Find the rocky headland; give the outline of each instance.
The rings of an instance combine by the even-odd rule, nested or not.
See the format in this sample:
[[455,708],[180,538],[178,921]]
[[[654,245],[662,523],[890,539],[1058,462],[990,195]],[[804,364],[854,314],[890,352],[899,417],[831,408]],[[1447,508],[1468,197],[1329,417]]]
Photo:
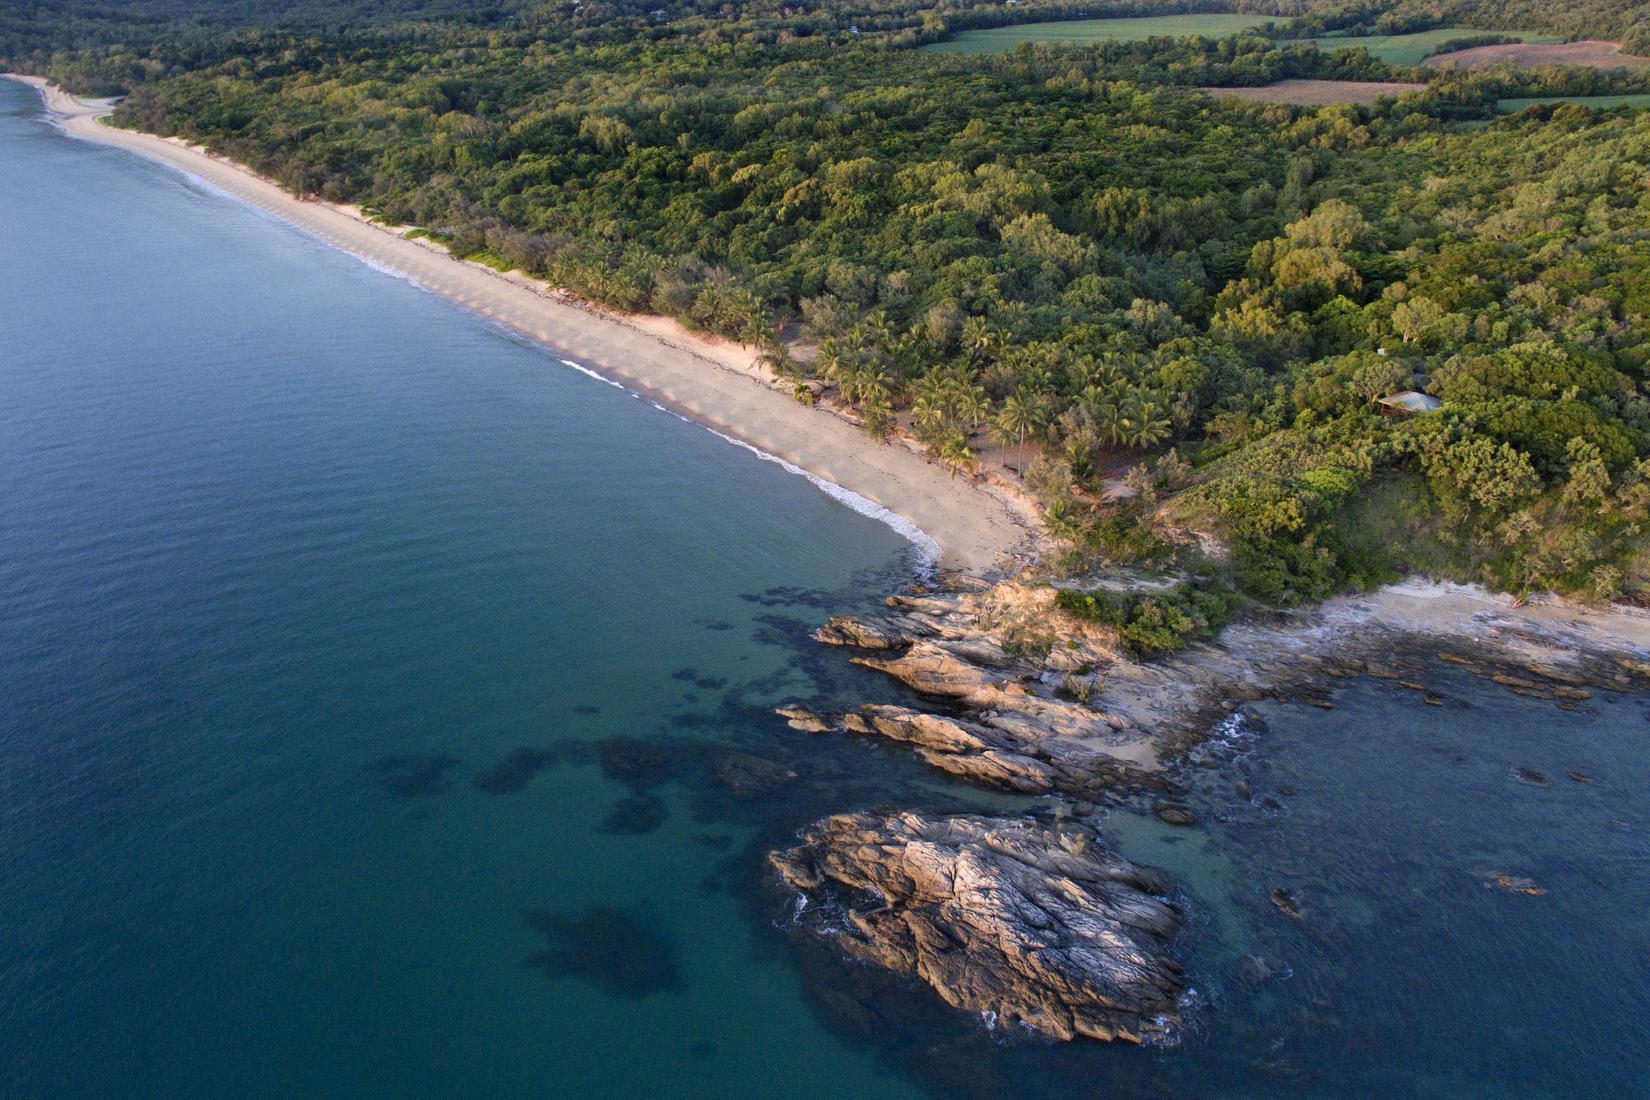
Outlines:
[[[853,662],[896,678],[927,702],[920,706],[868,704],[829,714],[794,705],[778,709],[793,728],[813,734],[877,736],[907,745],[926,763],[982,786],[1061,799],[1049,821],[1023,815],[928,817],[907,813],[854,814],[824,819],[805,831],[800,846],[770,855],[782,881],[808,899],[803,918],[858,958],[922,980],[953,1006],[1013,1020],[1053,1038],[1142,1039],[1173,1028],[1180,982],[1171,951],[1178,924],[1164,878],[1107,852],[1087,819],[1100,806],[1143,803],[1172,825],[1195,825],[1198,816],[1175,802],[1191,766],[1222,766],[1199,748],[1246,702],[1285,695],[1332,708],[1328,689],[1337,679],[1372,675],[1418,691],[1428,703],[1444,704],[1422,681],[1436,661],[1467,670],[1517,693],[1578,707],[1594,693],[1650,686],[1650,615],[1623,607],[1600,612],[1548,600],[1526,605],[1467,586],[1411,582],[1289,613],[1252,614],[1212,640],[1153,663],[1130,658],[1117,632],[1057,608],[1055,587],[1016,579],[993,584],[955,577],[941,590],[889,597],[885,614],[831,619],[815,633],[819,643],[854,650]],[[1246,778],[1232,776],[1238,797],[1248,797]]]
[[1323,686],[1338,676],[1413,674],[1412,662],[1393,656],[1430,648],[1440,660],[1475,669],[1514,690],[1560,699],[1585,698],[1589,687],[1623,690],[1650,682],[1650,617],[1624,608],[1596,614],[1558,604],[1521,606],[1468,586],[1397,585],[1294,612],[1257,615],[1228,627],[1219,638],[1155,662],[1130,658],[1116,632],[1056,608],[1054,586],[1011,581],[991,586],[965,581],[952,591],[889,597],[884,615],[833,618],[816,632],[818,642],[858,650],[853,662],[885,673],[936,703],[928,709],[869,704],[838,714],[818,714],[796,705],[779,709],[794,729],[877,735],[910,744],[923,759],[953,774],[998,788],[1102,800],[1175,789],[1174,770],[1223,715],[1263,696],[1299,695],[1324,704]]
[[1178,1022],[1177,1000],[1183,989],[1180,967],[1167,948],[1181,924],[1163,877],[1105,850],[1092,829],[1076,823],[1039,824],[1028,819],[869,813],[831,816],[805,830],[800,846],[769,856],[780,877],[808,900],[797,919],[833,936],[844,951],[898,973],[920,977],[948,1003],[1000,1024],[1018,1024],[1056,1039],[1150,1040]]

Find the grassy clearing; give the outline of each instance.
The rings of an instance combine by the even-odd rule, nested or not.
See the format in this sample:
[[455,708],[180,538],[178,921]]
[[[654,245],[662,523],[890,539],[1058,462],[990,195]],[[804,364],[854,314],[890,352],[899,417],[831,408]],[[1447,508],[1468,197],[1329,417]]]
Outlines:
[[1623,53],[1621,45],[1613,42],[1593,40],[1564,43],[1526,43],[1476,47],[1429,57],[1423,64],[1436,68],[1484,68],[1508,65],[1519,68],[1531,68],[1551,65],[1594,68],[1603,71],[1619,69],[1642,69],[1650,65],[1650,59]]
[[1482,562],[1470,552],[1440,536],[1440,521],[1422,479],[1416,475],[1399,473],[1374,479],[1348,506],[1337,529],[1348,542],[1348,555],[1368,562],[1372,580],[1380,579],[1382,573],[1406,572],[1467,582],[1481,577]]
[[1493,33],[1513,38],[1525,43],[1550,44],[1562,41],[1561,37],[1542,33],[1464,28],[1441,28],[1413,34],[1354,37],[1323,37],[1298,41],[1314,44],[1321,50],[1329,52],[1339,49],[1363,47],[1373,56],[1390,64],[1404,66],[1417,66],[1446,41]]
[[1114,41],[1142,41],[1155,37],[1226,37],[1256,26],[1271,17],[1255,15],[1221,14],[1216,13],[1029,23],[1011,26],[963,31],[944,41],[921,47],[926,52],[981,55],[1008,51],[1023,43],[1053,43],[1082,45]]
[[1594,109],[1607,109],[1617,107],[1650,108],[1650,94],[1629,94],[1622,95],[1516,98],[1498,100],[1496,106],[1497,112],[1505,114],[1514,114],[1531,106],[1561,103],[1571,103]]

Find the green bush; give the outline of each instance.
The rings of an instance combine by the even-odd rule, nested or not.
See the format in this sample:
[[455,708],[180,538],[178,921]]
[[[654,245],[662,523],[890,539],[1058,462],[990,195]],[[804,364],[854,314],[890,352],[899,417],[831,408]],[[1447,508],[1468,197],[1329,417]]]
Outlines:
[[1208,583],[1203,585],[1185,584],[1155,592],[1128,592],[1060,590],[1056,596],[1056,606],[1086,621],[1116,629],[1126,649],[1135,656],[1150,658],[1170,654],[1194,642],[1218,634],[1241,602],[1237,594],[1224,586]]

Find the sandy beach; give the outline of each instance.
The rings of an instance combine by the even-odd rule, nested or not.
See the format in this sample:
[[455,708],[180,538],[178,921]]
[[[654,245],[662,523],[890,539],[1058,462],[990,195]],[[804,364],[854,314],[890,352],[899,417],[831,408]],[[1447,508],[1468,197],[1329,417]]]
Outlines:
[[978,574],[995,572],[1035,544],[1035,514],[1011,492],[950,474],[906,441],[876,442],[835,412],[801,405],[756,362],[752,349],[695,334],[670,318],[620,316],[571,301],[540,281],[456,259],[431,242],[406,239],[399,230],[370,222],[350,208],[298,198],[241,165],[178,140],[111,127],[99,120],[112,109],[106,102],[83,102],[41,78],[6,74],[37,89],[55,120],[70,135],[126,150],[171,165],[352,254],[406,276],[425,289],[461,305],[671,409],[859,497],[918,529],[909,533],[919,545],[938,544],[940,566]]

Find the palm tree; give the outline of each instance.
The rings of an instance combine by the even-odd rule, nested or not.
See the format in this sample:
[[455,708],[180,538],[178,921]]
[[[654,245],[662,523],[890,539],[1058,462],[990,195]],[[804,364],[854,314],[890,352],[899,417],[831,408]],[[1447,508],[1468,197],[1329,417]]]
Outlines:
[[1153,402],[1134,396],[1126,403],[1120,423],[1120,439],[1128,445],[1143,450],[1163,441],[1170,433],[1170,423],[1168,419],[1159,415],[1160,410]]
[[1017,437],[1019,453],[1019,464],[1023,472],[1024,462],[1024,443],[1027,432],[1035,430],[1041,420],[1041,412],[1035,397],[1023,391],[1018,391],[1006,398],[998,415],[998,424],[1005,434]]
[[976,384],[964,382],[957,387],[955,412],[963,422],[971,427],[976,427],[990,416],[991,407],[989,399],[984,388]]
[[1082,530],[1080,518],[1073,504],[1068,499],[1057,499],[1045,511],[1043,518],[1044,527],[1050,536],[1058,540],[1074,542],[1078,540]]
[[970,356],[984,359],[994,343],[990,323],[983,317],[968,317],[964,322],[960,339],[961,346]]
[[771,334],[761,342],[761,349],[755,359],[757,365],[770,371],[779,377],[792,378],[801,376],[796,362],[783,343]]
[[1108,445],[1115,446],[1123,441],[1125,416],[1122,403],[1115,398],[1108,398],[1095,407],[1094,422],[1096,429]]
[[711,284],[700,291],[692,306],[692,316],[705,328],[715,330],[720,329],[728,304],[727,296],[717,284]]
[[854,356],[848,352],[836,337],[826,338],[820,346],[815,363],[816,368],[820,376],[837,387],[845,399],[849,397],[848,384],[857,367]]
[[1084,417],[1098,426],[1102,418],[1102,411],[1106,405],[1115,403],[1115,395],[1112,387],[1092,383],[1082,388],[1078,395],[1077,403]]
[[892,426],[892,409],[886,388],[875,388],[862,394],[859,408],[862,418],[862,427],[867,433],[879,438],[885,437]]
[[952,434],[942,445],[939,452],[940,461],[948,467],[953,480],[959,471],[973,472],[978,466],[978,458],[961,434]]
[[862,365],[854,371],[849,383],[853,392],[852,402],[857,406],[864,406],[871,403],[880,403],[891,408],[892,391],[890,378],[885,367],[878,365]]
[[746,344],[757,344],[772,331],[765,307],[756,294],[741,289],[728,296],[725,304],[723,321],[735,332],[739,341]]
[[942,397],[920,392],[912,405],[913,424],[920,436],[932,438],[935,433],[949,424],[949,418]]

